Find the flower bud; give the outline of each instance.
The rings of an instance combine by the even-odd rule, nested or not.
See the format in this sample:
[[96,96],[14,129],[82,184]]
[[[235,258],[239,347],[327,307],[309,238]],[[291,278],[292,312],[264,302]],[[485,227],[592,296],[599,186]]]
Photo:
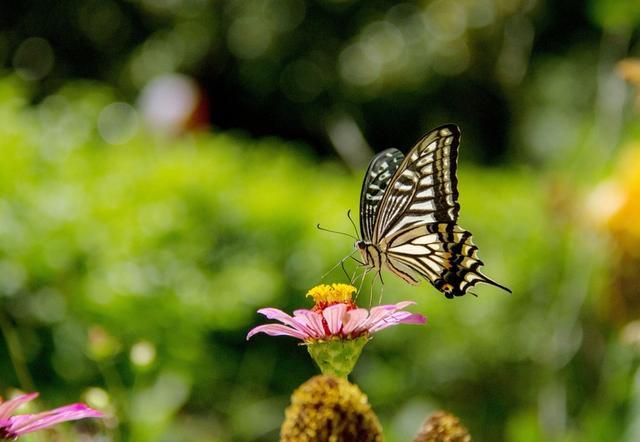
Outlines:
[[356,385],[349,383],[346,379],[324,375],[319,375],[310,379],[295,390],[291,398],[291,405],[285,410],[285,418],[281,430],[281,442],[314,442],[329,441],[378,442],[382,441],[382,428],[376,416],[368,403],[367,398]]
[[413,442],[470,442],[471,438],[467,430],[454,415],[442,411],[438,411],[432,415],[424,422],[420,431]]

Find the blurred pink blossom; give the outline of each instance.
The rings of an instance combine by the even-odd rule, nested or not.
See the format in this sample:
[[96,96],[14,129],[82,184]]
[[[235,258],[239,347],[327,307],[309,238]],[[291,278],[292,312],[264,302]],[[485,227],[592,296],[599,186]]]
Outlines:
[[47,428],[62,422],[76,420],[91,417],[103,417],[102,413],[96,410],[90,408],[84,404],[78,403],[64,406],[47,411],[35,414],[28,414],[14,415],[13,413],[22,405],[36,398],[39,393],[25,394],[4,402],[0,399],[0,440],[14,440],[24,434]]

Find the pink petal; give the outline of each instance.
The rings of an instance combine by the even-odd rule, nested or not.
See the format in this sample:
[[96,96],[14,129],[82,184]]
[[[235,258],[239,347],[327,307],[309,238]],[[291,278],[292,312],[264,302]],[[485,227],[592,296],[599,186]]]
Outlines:
[[307,310],[300,310],[296,311],[296,315],[300,314],[304,316],[307,326],[311,331],[310,336],[317,338],[324,336],[325,332],[322,320],[322,315],[313,311]]
[[286,325],[294,326],[293,319],[290,315],[283,311],[275,308],[263,308],[256,311],[269,319],[274,319],[281,322]]
[[391,305],[385,305],[381,306],[373,307],[370,312],[369,317],[359,325],[360,326],[354,331],[358,333],[369,330],[379,322],[390,315],[395,311],[395,306]]
[[368,309],[359,308],[347,312],[347,319],[343,327],[342,333],[345,335],[348,335],[361,326],[361,324],[365,322],[369,315]]
[[397,324],[403,323],[408,324],[422,324],[426,322],[426,318],[419,314],[413,314],[409,312],[397,312],[379,321],[370,328],[369,332],[376,332]]
[[371,309],[371,313],[376,315],[381,312],[384,312],[401,310],[411,305],[417,304],[413,301],[403,301],[396,304],[380,305],[376,306]]
[[62,422],[76,420],[89,417],[104,417],[101,412],[94,410],[83,404],[76,403],[33,415],[29,414],[10,417],[11,423],[11,431],[20,435],[49,427]]
[[255,327],[248,332],[247,336],[247,340],[256,334],[261,332],[271,336],[289,336],[297,338],[303,340],[309,337],[303,332],[299,330],[285,325],[277,324],[266,324]]
[[416,303],[412,301],[403,301],[399,303],[390,305],[381,305],[372,308],[369,318],[357,327],[355,332],[360,333],[364,331],[375,332],[399,323],[423,323],[427,319],[420,315],[415,315],[409,312],[397,311]]
[[310,330],[307,330],[304,324],[297,322],[295,318],[292,317],[288,314],[278,309],[274,308],[264,308],[257,311],[262,314],[269,319],[274,319],[279,321],[284,324],[299,330],[305,333],[310,334]]
[[409,314],[409,315],[403,318],[399,319],[398,323],[409,324],[424,324],[427,322],[427,318],[424,316],[420,314]]
[[371,308],[371,313],[377,313],[382,312],[393,311],[397,310],[397,308],[395,304],[388,304],[386,305],[381,305],[375,306]]
[[19,396],[13,399],[0,404],[0,419],[5,419],[9,417],[14,411],[22,405],[34,399],[38,396],[38,392],[27,394]]
[[411,305],[416,305],[416,302],[412,301],[403,301],[396,304],[395,305],[396,310],[402,310],[407,307]]
[[322,314],[325,319],[327,323],[328,328],[331,335],[335,335],[339,334],[342,329],[343,324],[345,317],[347,306],[344,304],[340,303],[328,307],[323,310]]
[[285,312],[279,309],[275,308],[263,308],[256,311],[259,313],[263,315],[269,319],[274,319],[281,320],[281,318],[287,319],[287,318],[291,319],[291,316]]
[[401,310],[410,305],[415,305],[415,302],[411,301],[403,301],[396,304],[386,305],[382,305],[371,308],[371,312],[372,322],[376,322],[385,317],[397,311]]

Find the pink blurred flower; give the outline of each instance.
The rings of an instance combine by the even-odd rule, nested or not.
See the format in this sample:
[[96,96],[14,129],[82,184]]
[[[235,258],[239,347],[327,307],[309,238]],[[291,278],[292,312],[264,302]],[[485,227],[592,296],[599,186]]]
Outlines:
[[31,393],[19,396],[3,403],[0,397],[0,440],[14,440],[24,434],[47,428],[62,422],[76,420],[91,417],[104,417],[101,412],[94,410],[83,404],[79,403],[64,406],[47,411],[35,414],[12,415],[22,405],[36,398],[39,393]]
[[264,308],[257,311],[270,319],[275,319],[282,324],[268,324],[257,326],[249,331],[247,339],[258,333],[263,333],[273,336],[289,336],[306,341],[325,340],[333,338],[346,339],[353,339],[379,331],[398,324],[422,324],[426,322],[426,318],[421,315],[402,310],[415,303],[411,301],[406,301],[396,304],[375,306],[370,310],[362,308],[351,308],[348,304],[340,303],[329,306],[319,311],[303,309],[296,310],[292,316],[276,308]]

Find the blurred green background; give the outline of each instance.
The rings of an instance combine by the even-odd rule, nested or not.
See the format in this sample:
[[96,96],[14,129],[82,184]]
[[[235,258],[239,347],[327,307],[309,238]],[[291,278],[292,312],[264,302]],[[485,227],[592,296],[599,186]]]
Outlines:
[[[316,223],[350,233],[347,209],[357,212],[362,173],[373,153],[392,146],[407,150],[425,131],[452,121],[462,128],[459,171],[462,226],[473,232],[487,275],[513,289],[511,297],[492,287],[478,287],[474,296],[448,300],[426,283],[416,289],[387,274],[383,301],[415,300],[430,322],[424,327],[398,327],[379,334],[367,347],[351,379],[363,389],[381,419],[387,441],[410,441],[427,414],[443,407],[459,417],[477,441],[640,441],[640,127],[635,95],[640,79],[638,36],[640,9],[636,1],[444,0],[406,2],[351,0],[65,0],[5,2],[0,18],[0,391],[41,390],[43,407],[82,399],[114,416],[100,423],[83,423],[58,429],[59,440],[134,441],[274,441],[292,390],[317,372],[304,348],[292,339],[258,336],[246,343],[247,330],[265,321],[254,312],[265,305],[290,310],[310,305],[304,295],[353,245],[350,239],[316,230]],[[325,281],[347,282],[338,269]]]

